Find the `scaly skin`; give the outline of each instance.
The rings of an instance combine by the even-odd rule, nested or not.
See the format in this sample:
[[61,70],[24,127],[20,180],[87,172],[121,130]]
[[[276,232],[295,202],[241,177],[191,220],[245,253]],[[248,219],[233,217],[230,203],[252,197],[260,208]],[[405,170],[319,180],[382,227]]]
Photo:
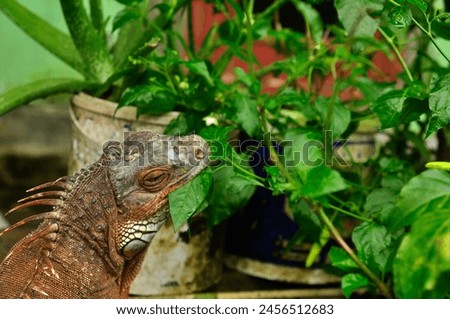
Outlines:
[[25,207],[37,205],[50,205],[54,208],[48,213],[39,214],[15,224],[2,233],[9,231],[31,220],[43,219],[37,229],[15,244],[0,266],[0,298],[128,298],[129,289],[140,268],[149,244],[168,216],[168,194],[191,180],[207,166],[209,147],[199,136],[171,137],[146,131],[130,133],[123,143],[113,141],[105,145],[103,154],[98,161],[78,174],[36,187],[29,191],[40,191],[24,199],[13,211]]

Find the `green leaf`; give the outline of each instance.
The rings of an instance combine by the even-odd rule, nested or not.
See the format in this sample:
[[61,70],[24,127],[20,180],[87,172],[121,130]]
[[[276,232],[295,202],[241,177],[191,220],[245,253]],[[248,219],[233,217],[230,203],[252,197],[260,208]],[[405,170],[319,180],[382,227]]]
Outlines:
[[17,107],[24,105],[39,98],[44,98],[51,95],[59,93],[72,93],[76,91],[97,87],[97,84],[85,81],[81,81],[77,79],[72,79],[56,78],[52,79],[39,80],[20,86],[0,94],[0,116],[12,110]]
[[356,264],[342,248],[334,246],[332,246],[328,254],[329,259],[330,257],[331,265],[347,272],[353,272],[359,270],[359,268]]
[[119,103],[118,108],[125,106],[133,106],[137,107],[137,115],[146,114],[158,114],[170,111],[172,111],[177,101],[175,96],[170,92],[158,86],[152,85],[143,85],[127,88],[124,92]]
[[209,193],[212,180],[212,172],[209,167],[204,170],[196,177],[181,187],[170,193],[169,194],[169,198],[170,214],[172,218],[175,231],[189,220],[189,218],[198,212],[204,210],[207,206],[206,198]]
[[235,25],[233,20],[226,20],[220,24],[218,30],[218,32],[220,39],[232,46],[240,44],[242,41],[241,33],[242,29],[241,29]]
[[193,132],[197,131],[204,126],[203,116],[194,112],[183,112],[176,118],[171,121],[166,127],[163,134],[170,135],[187,135]]
[[333,103],[333,113],[331,118],[331,122],[330,129],[332,132],[334,138],[338,137],[345,132],[349,125],[351,120],[351,111],[342,103],[337,101],[333,102],[323,97],[319,97],[316,101],[316,107],[320,114],[322,121],[325,122],[327,117],[329,105],[331,103]]
[[415,98],[409,97],[404,100],[402,109],[399,116],[399,122],[403,124],[409,124],[410,122],[419,120],[422,114],[429,112],[428,100],[423,100]]
[[210,74],[206,64],[204,61],[191,61],[187,62],[184,62],[183,65],[191,72],[200,76],[206,80],[209,85],[213,86],[214,82]]
[[134,9],[129,8],[125,8],[117,13],[113,21],[112,30],[113,32],[118,29],[120,28],[127,23],[131,21],[137,20],[141,17],[139,13]]
[[249,92],[255,96],[259,96],[262,87],[262,83],[259,80],[247,73],[242,69],[238,67],[237,67],[233,69],[233,71],[236,76],[237,80],[241,82],[245,85],[246,85],[249,90]]
[[450,73],[440,77],[431,85],[432,87],[429,99],[429,107],[432,113],[431,119],[429,125],[426,135],[427,137],[446,125],[450,122]]
[[408,2],[418,8],[424,13],[426,13],[428,6],[426,2],[422,0],[405,0]]
[[373,190],[367,197],[364,206],[364,215],[368,217],[381,217],[383,220],[393,212],[395,208],[397,197],[397,193],[390,189],[386,188],[381,188]]
[[257,137],[261,134],[262,124],[261,119],[259,113],[257,109],[257,104],[255,100],[248,96],[243,94],[239,94],[232,100],[232,106],[234,113],[233,117],[238,125],[251,137]]
[[284,155],[281,157],[284,163],[284,166],[291,172],[298,175],[302,180],[307,178],[307,172],[315,167],[322,165],[324,162],[324,148],[322,140],[323,140],[321,132],[308,129],[309,130],[301,129],[289,129],[286,133],[282,145],[284,149]]
[[377,114],[380,120],[382,129],[398,126],[400,123],[400,115],[403,108],[403,104],[407,97],[405,96],[403,91],[399,90],[394,90],[386,93],[379,97],[375,102],[372,107],[372,111]]
[[335,6],[337,10],[339,19],[343,25],[348,34],[353,37],[372,37],[377,29],[379,21],[371,16],[372,14],[382,10],[383,6],[381,1],[357,0],[335,0]]
[[431,24],[431,26],[433,33],[442,38],[448,40],[450,40],[450,21],[448,20],[441,21],[439,20],[433,20]]
[[211,226],[216,225],[238,212],[238,210],[244,206],[253,194],[255,190],[255,187],[251,181],[237,173],[233,167],[223,166],[216,169],[213,173],[213,189],[209,205],[206,211],[208,223]]
[[390,23],[394,25],[396,27],[401,29],[407,27],[411,25],[412,17],[412,13],[410,8],[406,6],[394,6],[388,15],[390,19]]
[[396,295],[401,298],[445,298],[449,296],[450,290],[449,282],[450,278],[450,205],[446,205],[434,210],[430,210],[425,214],[419,217],[413,224],[410,233],[405,236],[399,248],[394,264],[394,286]]
[[313,198],[319,197],[321,196],[348,188],[348,186],[344,179],[341,176],[338,171],[326,166],[319,166],[315,167],[308,171],[304,184],[301,190],[301,194]]
[[55,55],[60,59],[84,75],[87,74],[82,61],[72,40],[71,37],[52,26],[20,4],[15,0],[0,0],[0,10],[18,26],[32,38]]
[[323,35],[324,27],[320,15],[316,9],[315,9],[309,4],[302,1],[293,1],[296,8],[303,16],[305,20],[308,24],[310,29],[311,35],[315,43],[319,43]]
[[440,208],[441,207],[450,207],[450,174],[444,171],[434,170],[428,170],[411,179],[402,189],[398,200],[396,213],[392,215],[390,227],[393,230],[413,224],[420,216],[426,213]]
[[301,239],[307,239],[308,242],[314,242],[318,240],[321,233],[323,227],[321,222],[318,216],[312,210],[309,206],[303,199],[298,203],[289,203],[292,210],[293,217],[295,221],[298,226],[298,231],[301,235]]
[[346,298],[349,298],[353,292],[360,288],[367,287],[370,283],[369,279],[365,276],[361,274],[356,273],[352,273],[350,274],[344,275],[341,280],[341,287]]
[[395,237],[387,231],[386,227],[378,224],[375,222],[365,222],[353,229],[352,239],[358,251],[358,255],[362,256],[363,261],[373,270],[385,274],[391,270],[393,256],[396,252]]

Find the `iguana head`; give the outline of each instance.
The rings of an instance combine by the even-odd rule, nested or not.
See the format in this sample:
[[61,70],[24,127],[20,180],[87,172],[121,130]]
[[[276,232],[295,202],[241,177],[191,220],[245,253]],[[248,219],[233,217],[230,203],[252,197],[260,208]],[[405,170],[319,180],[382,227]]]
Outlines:
[[182,136],[167,136],[148,131],[140,131],[126,134],[123,142],[111,141],[105,144],[102,159],[103,164],[108,167],[108,172],[113,185],[118,208],[116,242],[117,250],[128,259],[134,256],[148,245],[168,217],[168,194],[191,180],[201,172],[208,164],[209,149],[207,143],[200,137],[196,135]]

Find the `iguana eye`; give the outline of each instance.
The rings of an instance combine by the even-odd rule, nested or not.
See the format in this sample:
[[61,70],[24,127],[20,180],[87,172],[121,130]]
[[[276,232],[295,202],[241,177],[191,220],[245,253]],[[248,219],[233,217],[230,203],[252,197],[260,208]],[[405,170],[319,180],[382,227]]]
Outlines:
[[151,192],[156,192],[161,190],[168,184],[170,177],[170,172],[168,168],[164,168],[158,167],[160,168],[153,168],[148,170],[142,171],[138,173],[138,182],[140,186]]

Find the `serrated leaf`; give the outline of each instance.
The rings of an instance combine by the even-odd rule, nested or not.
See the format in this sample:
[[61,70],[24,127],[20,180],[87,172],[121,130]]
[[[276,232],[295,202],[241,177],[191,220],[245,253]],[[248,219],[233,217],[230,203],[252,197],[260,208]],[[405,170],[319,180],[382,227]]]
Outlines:
[[432,113],[431,119],[429,125],[426,135],[427,137],[446,125],[450,122],[450,73],[440,77],[431,85],[432,87],[429,99],[429,107]]
[[402,188],[397,206],[396,213],[392,215],[390,227],[393,230],[408,226],[415,222],[420,216],[430,211],[444,207],[450,207],[450,174],[444,171],[434,170],[428,170],[413,178]]
[[397,197],[397,193],[391,189],[387,188],[381,188],[373,190],[367,197],[364,206],[364,215],[368,217],[378,217],[385,221],[395,209],[396,205]]
[[209,192],[212,180],[212,172],[210,168],[206,168],[196,177],[181,187],[170,193],[169,194],[169,199],[170,213],[175,231],[189,220],[189,218],[198,212],[206,208],[207,204],[206,199]]
[[243,94],[239,94],[232,100],[232,107],[234,111],[234,117],[237,124],[251,137],[257,137],[261,134],[262,124],[261,119],[259,113],[257,109],[257,104],[255,100],[248,96]]
[[372,270],[385,274],[390,270],[392,263],[392,259],[395,252],[394,238],[392,234],[388,233],[386,227],[373,222],[365,222],[353,229],[352,239],[358,251],[358,255],[362,256],[363,260]]
[[341,288],[343,292],[345,297],[348,298],[350,297],[352,293],[358,289],[368,286],[370,282],[368,278],[364,275],[355,273],[351,273],[351,274],[344,275],[341,280]]
[[448,297],[450,290],[449,282],[450,276],[450,206],[447,205],[435,210],[431,210],[418,218],[412,226],[410,233],[405,236],[399,248],[394,264],[394,286],[396,295],[401,298],[443,298]]
[[328,254],[329,259],[330,257],[331,265],[345,271],[351,272],[356,271],[360,268],[356,265],[356,264],[342,248],[334,246],[332,246]]
[[380,120],[382,129],[398,126],[400,122],[400,114],[402,110],[404,101],[406,100],[403,91],[391,91],[379,97],[372,107],[373,112],[377,114]]

